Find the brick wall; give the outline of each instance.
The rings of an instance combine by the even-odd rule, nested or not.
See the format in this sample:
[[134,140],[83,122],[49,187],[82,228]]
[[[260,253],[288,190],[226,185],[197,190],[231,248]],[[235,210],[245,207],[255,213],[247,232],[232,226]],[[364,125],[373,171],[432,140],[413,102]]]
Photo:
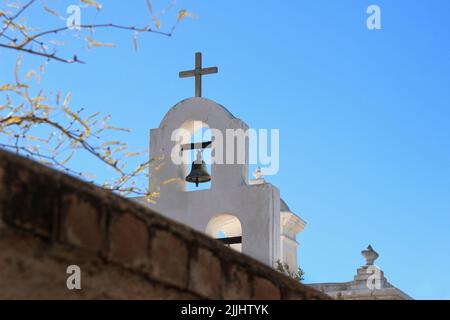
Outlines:
[[[204,299],[328,299],[326,295],[292,280],[270,268],[250,258],[225,247],[218,242],[185,226],[170,220],[141,205],[28,160],[0,150],[0,298],[77,299],[97,298],[102,299]],[[81,290],[68,290],[66,286],[66,267],[74,264],[81,267]]]

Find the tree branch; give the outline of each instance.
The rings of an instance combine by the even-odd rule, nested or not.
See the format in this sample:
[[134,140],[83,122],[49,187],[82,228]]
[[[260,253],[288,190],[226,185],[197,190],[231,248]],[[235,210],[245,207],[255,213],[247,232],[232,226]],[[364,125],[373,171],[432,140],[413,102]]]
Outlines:
[[0,36],[2,36],[6,30],[10,27],[11,23],[17,18],[30,6],[35,2],[35,0],[31,0],[21,8],[14,16],[7,18],[8,21],[0,33]]
[[43,53],[41,52],[30,49],[18,47],[10,45],[0,43],[0,47],[6,48],[9,49],[16,50],[28,53],[34,55],[45,57],[49,59],[54,60],[61,62],[68,63],[85,63],[77,58],[76,54],[73,59],[67,59],[59,57],[54,54]]
[[168,33],[154,30],[149,27],[145,28],[138,28],[134,26],[127,26],[119,25],[111,23],[101,24],[75,25],[68,27],[69,26],[54,29],[45,31],[32,36],[27,38],[19,47],[22,47],[28,44],[28,43],[41,37],[52,33],[56,34],[60,32],[68,30],[73,28],[74,29],[78,28],[83,29],[88,29],[109,28],[113,28],[133,31],[142,32],[149,32],[171,37],[173,33]]

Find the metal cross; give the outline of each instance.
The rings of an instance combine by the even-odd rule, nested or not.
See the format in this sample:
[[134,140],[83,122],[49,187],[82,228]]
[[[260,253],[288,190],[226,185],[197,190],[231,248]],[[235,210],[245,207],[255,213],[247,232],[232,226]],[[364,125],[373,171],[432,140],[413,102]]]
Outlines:
[[202,53],[198,51],[195,55],[195,68],[194,70],[184,71],[179,72],[179,77],[182,78],[191,77],[195,77],[195,96],[197,97],[201,97],[202,95],[202,76],[204,75],[218,73],[218,68],[214,67],[202,68]]

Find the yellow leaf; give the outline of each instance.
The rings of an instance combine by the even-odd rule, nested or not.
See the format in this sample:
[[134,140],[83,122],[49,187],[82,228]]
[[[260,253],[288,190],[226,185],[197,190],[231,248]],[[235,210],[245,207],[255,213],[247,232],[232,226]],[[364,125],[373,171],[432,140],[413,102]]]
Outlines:
[[63,107],[66,107],[69,102],[71,99],[71,93],[68,93],[65,98],[63,103]]
[[124,156],[128,157],[132,157],[142,154],[139,152],[128,152],[124,154],[126,155]]
[[0,106],[0,111],[1,111],[5,109],[9,108],[11,107],[7,104],[3,105]]
[[160,29],[161,25],[161,21],[155,17],[153,17],[153,21],[155,22],[155,25],[157,29]]
[[171,183],[176,182],[177,179],[175,178],[170,178],[172,179],[168,179],[161,182],[161,185],[166,185]]
[[123,145],[122,145],[118,147],[113,150],[113,153],[118,153],[128,148],[124,143]]
[[186,9],[181,9],[183,10],[180,10],[178,14],[177,21],[180,21],[187,17],[194,18],[196,18],[196,15],[185,10]]
[[82,2],[88,5],[89,6],[93,6],[98,10],[100,10],[102,7],[102,5],[97,2],[93,0],[79,0]]
[[51,110],[51,107],[49,105],[43,104],[38,104],[37,108],[39,109],[50,110]]
[[46,142],[46,140],[41,138],[29,135],[28,136],[27,134],[26,139],[31,140],[43,142]]
[[130,130],[125,128],[120,128],[108,125],[107,124],[104,128],[104,129],[117,131],[130,132]]
[[14,87],[10,84],[4,84],[6,85],[2,85],[0,88],[0,91],[5,91],[10,90]]
[[66,159],[61,162],[61,165],[65,165],[66,163],[70,161],[70,160],[73,156],[74,155],[74,151],[72,151]]
[[46,6],[44,6],[44,10],[49,13],[57,17],[61,17],[61,15],[56,11]]
[[107,141],[109,142],[105,142],[101,144],[102,147],[114,145],[118,145],[123,144],[119,141]]
[[85,123],[87,123],[93,119],[93,118],[97,117],[100,113],[101,112],[97,112],[93,114],[92,115],[85,119]]
[[14,117],[10,117],[6,122],[6,124],[16,124],[21,122],[22,120],[22,118],[17,116],[12,116]]
[[179,21],[185,18],[187,14],[187,11],[183,9],[179,11],[177,20]]
[[6,5],[9,7],[10,7],[18,9],[20,7],[19,3],[15,2],[14,3],[10,3]]
[[86,37],[85,40],[89,42],[88,48],[93,47],[115,47],[115,44],[111,43],[103,43],[96,41],[90,37]]
[[35,70],[33,70],[35,69],[31,70],[26,74],[25,79],[27,82],[31,76],[32,77],[35,73]]

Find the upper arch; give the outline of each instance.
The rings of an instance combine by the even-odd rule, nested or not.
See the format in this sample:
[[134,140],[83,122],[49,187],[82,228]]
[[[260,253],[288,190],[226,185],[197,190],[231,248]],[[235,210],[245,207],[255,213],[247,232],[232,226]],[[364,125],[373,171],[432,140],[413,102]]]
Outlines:
[[162,129],[172,128],[173,129],[182,127],[188,120],[197,121],[201,121],[207,124],[211,128],[224,129],[229,126],[229,122],[235,120],[239,122],[239,124],[236,123],[236,127],[248,127],[244,122],[237,118],[228,110],[223,106],[209,99],[196,97],[192,97],[181,101],[172,107],[166,114],[160,123],[159,128]]

